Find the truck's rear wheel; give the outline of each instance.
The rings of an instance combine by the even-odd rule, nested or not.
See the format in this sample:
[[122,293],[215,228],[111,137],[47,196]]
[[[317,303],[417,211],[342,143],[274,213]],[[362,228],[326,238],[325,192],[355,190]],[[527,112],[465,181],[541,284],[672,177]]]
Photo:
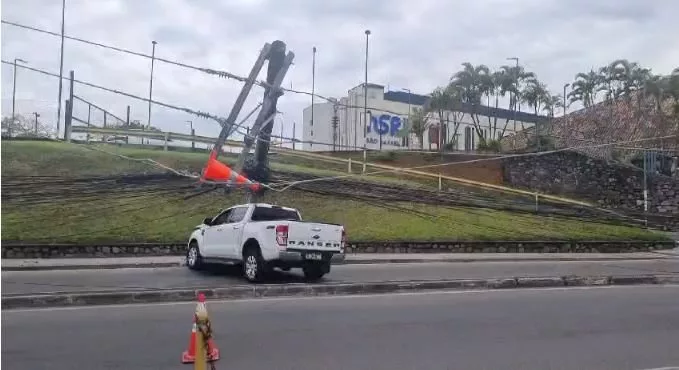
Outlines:
[[304,266],[303,271],[306,281],[317,281],[321,279],[328,271],[330,267],[320,264],[311,264],[313,265]]
[[189,269],[194,270],[200,270],[203,266],[202,257],[199,250],[198,244],[196,241],[192,241],[189,245],[187,252],[186,259],[186,264]]
[[263,281],[266,275],[267,269],[266,264],[261,255],[259,248],[255,247],[249,247],[244,251],[243,260],[243,272],[246,279],[251,282],[259,282]]

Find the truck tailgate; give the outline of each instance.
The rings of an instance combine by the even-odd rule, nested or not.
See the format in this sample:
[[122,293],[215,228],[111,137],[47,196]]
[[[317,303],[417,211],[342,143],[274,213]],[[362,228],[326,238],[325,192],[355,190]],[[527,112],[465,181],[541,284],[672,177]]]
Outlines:
[[340,251],[342,239],[343,226],[322,223],[302,222],[290,222],[288,234],[288,248],[306,250],[333,251]]

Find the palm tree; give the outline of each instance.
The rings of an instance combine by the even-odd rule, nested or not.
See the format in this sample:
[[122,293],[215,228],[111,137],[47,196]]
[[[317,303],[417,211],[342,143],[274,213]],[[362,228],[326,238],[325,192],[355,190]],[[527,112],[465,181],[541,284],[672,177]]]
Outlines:
[[481,105],[482,97],[487,94],[491,84],[491,74],[489,68],[483,64],[475,66],[468,62],[462,63],[463,69],[452,76],[450,80],[450,87],[459,88],[463,102],[472,104]]
[[533,108],[535,115],[537,116],[541,106],[542,106],[546,99],[549,95],[546,85],[542,83],[536,78],[530,78],[527,82],[524,88],[521,93],[521,100],[526,103],[529,107]]
[[580,73],[576,74],[574,82],[572,84],[572,89],[570,93],[568,93],[567,97],[571,103],[581,101],[586,109],[594,105],[597,93],[602,83],[602,75],[592,69],[587,73]]
[[451,89],[447,88],[437,87],[432,93],[429,100],[425,104],[424,109],[426,113],[434,112],[437,114],[439,121],[438,127],[439,137],[438,145],[440,151],[443,151],[444,139],[443,132],[444,114],[453,108]]
[[656,112],[662,112],[662,103],[668,96],[667,92],[669,87],[670,78],[659,75],[651,75],[644,83],[643,89],[642,89],[644,97],[648,97],[652,98],[654,103],[654,108]]
[[476,109],[482,102],[484,95],[489,100],[494,88],[492,79],[492,75],[489,68],[483,64],[475,66],[470,63],[466,62],[462,64],[463,68],[451,77],[449,85],[449,89],[459,95],[460,101],[471,106],[472,110],[471,116],[475,132],[481,143],[486,141],[481,128],[479,118]]
[[409,119],[410,123],[410,133],[414,134],[418,139],[420,143],[420,148],[424,150],[424,133],[429,127],[429,114],[424,109],[418,108],[414,108],[411,115]]
[[547,95],[543,97],[543,111],[547,112],[548,116],[551,117],[555,117],[555,112],[557,108],[563,108],[563,96],[559,94],[555,95],[551,95],[547,94]]

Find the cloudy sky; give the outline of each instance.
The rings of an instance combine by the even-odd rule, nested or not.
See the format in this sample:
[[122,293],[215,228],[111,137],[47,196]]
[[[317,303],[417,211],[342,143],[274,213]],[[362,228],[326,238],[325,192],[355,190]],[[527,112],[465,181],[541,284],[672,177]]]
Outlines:
[[[371,29],[369,71],[370,81],[388,86],[395,90],[406,88],[423,95],[446,83],[463,62],[482,63],[494,68],[507,63],[506,57],[517,56],[526,69],[533,71],[556,93],[578,73],[622,57],[636,61],[658,73],[668,73],[679,64],[679,0],[480,0],[474,1],[430,0],[67,0],[65,29],[68,35],[150,54],[152,40],[158,41],[156,56],[246,76],[264,43],[280,39],[297,55],[283,86],[311,91],[312,46],[317,46],[316,90],[319,94],[340,97],[363,80],[365,29]],[[143,96],[148,96],[150,60],[66,40],[63,73],[74,70],[76,78]],[[240,88],[240,83],[157,62],[154,74],[154,99],[226,116]],[[58,73],[60,38],[2,24],[2,60],[25,59],[30,66]],[[58,80],[19,69],[17,88],[17,113],[30,115],[36,110],[46,122],[56,123]],[[59,32],[61,23],[61,0],[2,0],[1,19]],[[132,118],[147,122],[147,104],[129,98],[76,85],[76,94],[124,118],[126,105],[131,105]],[[216,135],[219,130],[216,123],[160,107],[153,107],[152,124],[164,130],[189,132],[187,120],[193,120],[198,135]],[[283,127],[285,136],[292,136],[292,123],[301,121],[302,109],[310,103],[309,96],[287,94],[279,99],[279,108],[283,113],[276,121],[276,133]],[[2,65],[2,114],[11,115],[12,66]],[[261,100],[262,89],[254,89],[242,114]],[[76,115],[86,119],[87,106],[76,104]],[[93,113],[92,121],[100,124],[103,115]]]

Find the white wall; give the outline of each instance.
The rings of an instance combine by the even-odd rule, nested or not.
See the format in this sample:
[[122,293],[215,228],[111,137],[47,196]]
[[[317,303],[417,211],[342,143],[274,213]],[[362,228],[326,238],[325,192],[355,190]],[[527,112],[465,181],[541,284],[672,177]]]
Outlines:
[[[413,150],[420,149],[420,144],[415,136],[409,133],[405,139],[390,129],[401,121],[401,127],[405,126],[410,111],[422,106],[384,99],[384,88],[378,85],[369,84],[367,105],[370,117],[383,127],[389,129],[381,135],[375,129],[375,121],[371,124],[364,140],[365,121],[364,116],[364,89],[362,84],[349,90],[347,96],[340,98],[337,113],[339,121],[335,143],[335,150],[359,150],[364,147],[375,150],[380,149],[380,140],[382,144],[381,150]],[[332,125],[333,103],[314,103],[314,125],[311,127],[311,105],[303,110],[302,150],[313,151],[333,151],[333,130]],[[459,112],[445,112],[443,122],[448,127],[446,142],[451,142],[455,134],[454,130],[455,122],[459,122],[457,133],[457,142],[452,149],[461,151],[477,149],[479,142],[471,115]],[[483,135],[488,138],[491,133],[489,129],[489,116],[478,115]],[[438,142],[429,143],[429,130],[425,130],[423,149],[438,150]],[[436,112],[429,115],[429,127],[438,127],[440,119]],[[509,120],[504,136],[513,134],[515,125],[513,120]],[[532,127],[533,123],[516,122],[516,130]],[[505,125],[506,119],[497,118],[497,132],[499,133]],[[494,118],[490,116],[490,126],[494,126]],[[393,116],[399,117],[392,121]]]

